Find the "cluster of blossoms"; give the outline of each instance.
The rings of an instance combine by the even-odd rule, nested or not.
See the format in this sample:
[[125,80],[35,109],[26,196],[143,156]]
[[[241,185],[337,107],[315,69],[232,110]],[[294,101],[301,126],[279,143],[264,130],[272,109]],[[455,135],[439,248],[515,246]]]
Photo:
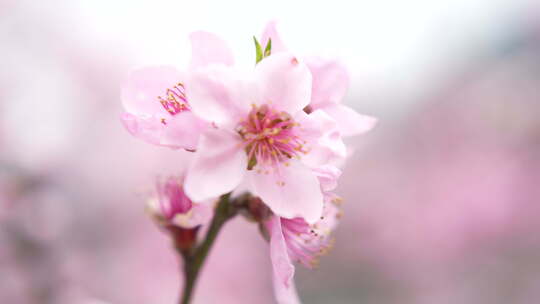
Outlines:
[[255,38],[256,52],[256,67],[246,73],[235,68],[232,54],[225,42],[210,33],[196,32],[191,35],[192,57],[189,67],[182,71],[169,67],[142,68],[131,73],[122,91],[122,101],[126,111],[122,116],[122,123],[131,134],[149,143],[194,152],[194,157],[187,171],[158,183],[156,196],[151,200],[150,209],[161,224],[174,235],[181,250],[187,250],[196,243],[197,230],[212,220],[215,202],[226,193],[243,198],[231,201],[239,211],[258,223],[269,240],[276,295],[279,303],[299,303],[292,279],[294,272],[293,261],[312,268],[318,259],[331,245],[331,233],[340,215],[338,204],[340,199],[333,192],[340,174],[338,167],[348,155],[342,138],[367,132],[374,126],[376,119],[358,113],[340,103],[348,87],[348,74],[340,62],[318,58],[299,58],[285,48],[273,22],[268,25],[259,41]]

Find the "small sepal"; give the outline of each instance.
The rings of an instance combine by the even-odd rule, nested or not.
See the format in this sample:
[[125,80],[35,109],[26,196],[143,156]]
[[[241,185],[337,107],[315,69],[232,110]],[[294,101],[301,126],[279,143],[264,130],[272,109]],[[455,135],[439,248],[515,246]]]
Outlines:
[[265,47],[264,51],[264,53],[261,45],[255,36],[253,37],[254,41],[256,54],[256,64],[259,63],[262,59],[271,55],[271,48],[272,46],[271,39],[268,40],[268,42]]

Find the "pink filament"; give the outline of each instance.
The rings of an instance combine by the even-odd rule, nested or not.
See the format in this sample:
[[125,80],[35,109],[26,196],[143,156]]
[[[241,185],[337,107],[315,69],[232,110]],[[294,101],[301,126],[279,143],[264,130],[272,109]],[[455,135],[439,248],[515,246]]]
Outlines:
[[263,105],[258,107],[254,106],[250,112],[246,120],[239,123],[237,130],[244,140],[246,152],[250,161],[255,160],[257,164],[261,164],[275,166],[294,157],[300,158],[301,153],[307,153],[304,147],[305,143],[295,134],[295,130],[298,125],[294,121],[287,113],[275,111],[266,105]]
[[164,97],[159,96],[158,99],[161,104],[168,113],[172,115],[175,115],[183,111],[189,110],[189,105],[185,95],[185,89],[182,83],[177,83],[172,89],[168,88]]

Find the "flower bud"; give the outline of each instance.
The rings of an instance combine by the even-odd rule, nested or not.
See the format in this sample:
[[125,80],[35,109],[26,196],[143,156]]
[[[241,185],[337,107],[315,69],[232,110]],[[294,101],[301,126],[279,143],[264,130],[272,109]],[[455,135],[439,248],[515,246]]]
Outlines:
[[183,187],[183,178],[172,176],[163,181],[158,179],[156,186],[156,194],[149,202],[148,209],[158,224],[168,232],[174,240],[175,244],[179,250],[183,252],[188,251],[195,245],[196,241],[197,233],[201,225],[208,223],[211,219],[213,210],[210,204],[202,203],[200,204],[192,202],[190,198],[185,194]]

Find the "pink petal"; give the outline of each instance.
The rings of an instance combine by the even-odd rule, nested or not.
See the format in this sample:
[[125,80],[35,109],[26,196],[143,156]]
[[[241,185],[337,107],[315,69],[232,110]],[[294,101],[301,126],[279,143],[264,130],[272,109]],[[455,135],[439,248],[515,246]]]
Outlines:
[[306,158],[305,163],[311,166],[317,166],[326,164],[337,165],[341,161],[346,158],[347,154],[347,149],[339,133],[336,131],[334,132],[329,132],[326,136],[321,138],[317,146],[313,147]]
[[274,216],[268,224],[271,226],[270,233],[270,254],[273,270],[273,274],[274,290],[277,302],[280,304],[291,304],[300,303],[294,284],[293,278],[295,270],[294,266],[291,262],[287,249],[286,243],[283,235],[280,218],[278,216]]
[[377,123],[377,119],[373,117],[361,114],[349,107],[341,105],[331,105],[329,106],[325,106],[322,110],[332,117],[337,123],[339,129],[342,136],[351,136],[361,134],[366,132],[372,129]]
[[208,199],[213,198],[231,191],[240,184],[244,176],[247,165],[247,157],[240,144],[241,139],[237,134],[222,130],[214,129],[210,129],[201,136],[195,157],[192,164],[187,173],[185,184],[185,190],[187,195],[194,201],[202,201]]
[[281,39],[279,34],[277,30],[277,23],[275,20],[273,21],[268,22],[261,36],[261,38],[260,42],[263,49],[265,48],[270,38],[272,42],[271,53],[271,54],[275,54],[275,53],[287,51],[287,50],[284,44]]
[[298,125],[297,135],[302,139],[310,142],[316,140],[323,135],[325,131],[322,127],[322,123],[319,119],[320,117],[316,115],[307,114],[305,111],[301,111],[296,113],[293,117],[295,121]]
[[192,56],[190,66],[191,68],[195,68],[211,64],[222,64],[230,66],[234,65],[234,58],[232,53],[225,41],[215,35],[214,34],[202,31],[199,31],[191,33],[190,38],[192,46]]
[[162,136],[161,141],[162,145],[171,147],[182,148],[189,150],[195,150],[197,146],[200,135],[209,127],[209,124],[196,117],[191,111],[183,111],[167,119],[167,124]]
[[157,96],[164,96],[167,89],[172,87],[178,83],[183,81],[183,75],[173,67],[165,66],[159,67],[150,67],[138,69],[131,72],[128,77],[122,88],[121,97],[123,105],[126,111],[132,114],[142,116],[158,116],[167,115],[166,111],[158,100]]
[[260,197],[276,215],[287,218],[302,217],[309,223],[313,223],[319,219],[321,215],[323,206],[323,197],[318,179],[312,171],[297,160],[291,160],[288,166],[283,165],[278,168],[280,172],[258,172],[257,167],[249,173],[254,194]]
[[302,63],[295,57],[287,53],[278,53],[264,59],[255,67],[255,77],[258,87],[260,96],[258,102],[261,104],[269,103],[279,110],[294,114],[302,110],[309,104],[311,96],[311,85],[312,77],[306,65]]
[[310,151],[302,157],[302,161],[310,167],[318,167],[327,164],[336,164],[346,157],[347,153],[346,147],[342,139],[337,122],[322,110],[317,110],[308,115],[303,112],[298,113],[295,118],[300,124],[302,132],[301,138],[307,141],[307,145]]
[[153,144],[160,145],[161,137],[165,126],[161,123],[159,119],[155,117],[143,118],[138,117],[129,113],[123,113],[120,118],[122,123],[129,133],[136,137],[141,139],[149,143]]
[[311,58],[306,60],[306,63],[312,73],[313,79],[311,106],[313,109],[317,109],[325,105],[339,103],[345,96],[350,82],[348,73],[345,67],[340,63],[336,61],[326,60],[319,58]]
[[277,286],[275,280],[274,283],[274,293],[276,297],[276,300],[278,304],[300,304],[301,302],[297,293],[296,287],[293,280],[291,283],[291,285],[289,288],[285,288],[282,286],[278,285]]
[[191,109],[196,115],[208,121],[213,122],[219,126],[230,125],[236,125],[249,111],[253,99],[252,95],[253,87],[250,82],[244,80],[238,72],[230,68],[223,66],[212,65],[204,68],[200,68],[192,72],[186,86],[186,92],[189,97]]
[[320,167],[313,169],[319,180],[322,189],[324,193],[325,192],[334,190],[337,186],[337,181],[341,174],[341,170],[334,166],[329,165],[325,165]]

